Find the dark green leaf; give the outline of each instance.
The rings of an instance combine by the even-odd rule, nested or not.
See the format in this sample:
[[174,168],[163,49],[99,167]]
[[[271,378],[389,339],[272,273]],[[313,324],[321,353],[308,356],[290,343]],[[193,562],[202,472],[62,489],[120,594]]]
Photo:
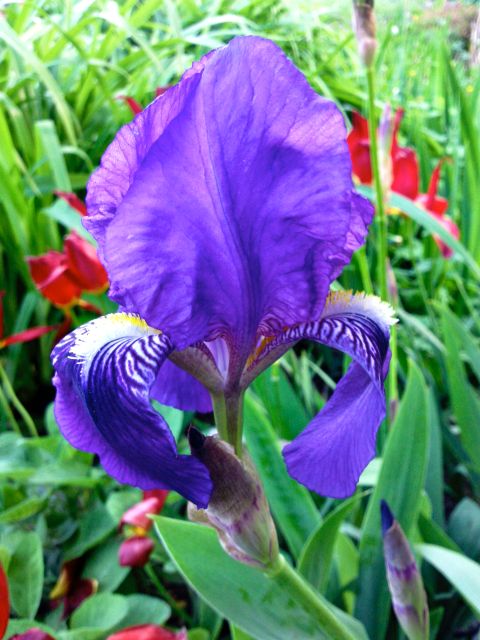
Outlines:
[[[285,590],[280,582],[269,578],[259,571],[238,562],[229,557],[220,546],[216,532],[208,527],[178,520],[161,517],[154,517],[156,526],[164,546],[185,579],[209,605],[234,624],[257,640],[283,640],[290,638],[297,640],[328,640],[310,611],[304,608],[293,600],[290,592]],[[359,640],[367,640],[359,623],[336,608],[331,608],[344,625],[348,625],[353,636]]]
[[411,360],[406,389],[402,399],[397,417],[388,436],[378,483],[370,500],[363,527],[360,548],[360,569],[358,597],[356,607],[356,615],[363,621],[372,640],[380,640],[384,637],[390,609],[389,605],[390,599],[385,576],[380,517],[380,500],[385,499],[407,535],[416,520],[420,503],[421,494],[424,484],[428,453],[428,433],[429,429],[428,406],[428,394],[421,372]]
[[245,399],[244,418],[245,432],[248,448],[262,481],[274,516],[293,554],[298,556],[307,538],[320,521],[320,517],[311,497],[306,489],[291,479],[287,472],[280,450],[280,446],[274,430],[260,403],[251,393],[247,392]]

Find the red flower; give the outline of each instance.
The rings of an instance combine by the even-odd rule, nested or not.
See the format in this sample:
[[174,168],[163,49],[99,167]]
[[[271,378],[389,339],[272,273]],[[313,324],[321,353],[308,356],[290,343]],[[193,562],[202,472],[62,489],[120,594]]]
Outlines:
[[134,115],[136,115],[142,111],[143,109],[142,105],[133,98],[129,96],[123,95],[119,95],[118,98],[119,100],[123,100],[128,106]]
[[370,184],[373,180],[370,153],[370,142],[368,120],[362,116],[357,112],[353,112],[352,117],[353,127],[347,138],[347,142],[351,156],[353,173],[359,180],[363,184]]
[[[419,189],[419,175],[417,155],[413,149],[406,147],[399,147],[398,142],[398,133],[404,110],[398,109],[395,115],[390,154],[392,166],[392,181],[390,187],[393,191],[412,199],[417,197]],[[357,112],[353,112],[352,120],[353,127],[347,138],[347,143],[350,151],[353,172],[362,184],[370,184],[372,180],[372,170],[370,158],[370,141],[368,121]]]
[[3,303],[2,299],[5,294],[5,291],[0,291],[0,349],[13,344],[31,341],[53,330],[59,329],[59,325],[40,326],[27,329],[18,333],[5,337],[4,336],[3,307]]
[[10,640],[55,640],[51,635],[45,632],[38,628],[33,628],[23,633],[11,636]]
[[104,288],[108,282],[108,278],[104,268],[98,259],[96,250],[93,246],[74,231],[65,238],[64,245],[64,251],[68,265],[69,277],[80,286],[82,290],[89,291],[95,291]]
[[[460,235],[459,228],[453,220],[445,215],[449,205],[448,200],[437,195],[441,168],[444,160],[440,160],[434,170],[431,177],[428,189],[426,194],[421,194],[416,198],[416,202],[430,213],[455,239],[459,239]],[[450,258],[453,254],[452,249],[445,244],[436,233],[433,237],[442,254],[446,258]]]
[[[122,100],[130,109],[134,115],[139,114],[143,109],[142,105],[136,100],[130,96],[124,95],[119,95],[116,99]],[[158,97],[162,95],[168,90],[169,86],[163,87],[157,87],[155,90],[155,97]]]
[[167,490],[155,490],[153,491],[144,492],[144,496],[149,495],[141,501],[129,508],[123,515],[120,521],[120,529],[125,525],[130,525],[141,529],[146,532],[152,527],[152,521],[148,517],[149,514],[160,514],[168,494]]
[[103,267],[99,261],[94,247],[73,230],[65,239],[63,252],[54,251],[52,250],[40,256],[27,258],[31,276],[38,290],[55,305],[61,307],[69,307],[78,302],[82,291],[101,291],[108,283],[108,277]]
[[97,592],[98,586],[98,582],[93,579],[80,578],[83,562],[83,558],[76,558],[66,562],[62,566],[57,582],[50,593],[50,598],[54,609],[63,601],[63,610],[62,619],[68,618],[75,609],[88,597]]
[[154,542],[146,536],[153,523],[148,514],[160,514],[169,493],[167,490],[150,490],[143,493],[144,498],[125,512],[120,521],[120,530],[127,526],[134,535],[127,538],[120,547],[119,552],[119,562],[121,566],[139,567],[143,566],[147,563],[154,548]]
[[186,631],[182,630],[178,632],[173,632],[157,625],[149,624],[145,624],[127,628],[112,635],[108,636],[107,640],[188,640]]
[[147,563],[155,545],[152,539],[143,535],[136,536],[132,536],[123,541],[119,549],[119,564],[122,566],[137,567],[142,567]]
[[9,602],[9,594],[7,578],[1,563],[0,564],[0,638],[2,638],[7,628],[9,620],[9,611],[10,607]]
[[85,203],[74,193],[55,190],[54,193],[56,196],[64,200],[69,206],[77,211],[82,216],[87,216],[87,211]]
[[440,216],[444,215],[448,208],[448,200],[437,195],[439,183],[441,167],[445,159],[441,159],[438,163],[433,172],[430,181],[427,193],[418,195],[417,202],[419,204],[425,209],[430,212]]

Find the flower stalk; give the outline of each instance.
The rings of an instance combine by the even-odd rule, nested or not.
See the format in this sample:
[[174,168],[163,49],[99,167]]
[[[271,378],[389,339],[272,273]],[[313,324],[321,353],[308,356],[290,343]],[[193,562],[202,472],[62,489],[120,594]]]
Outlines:
[[234,449],[236,454],[240,459],[242,455],[243,410],[243,405],[244,391],[236,391],[224,394],[212,395],[212,400],[215,422],[220,438],[230,444]]
[[354,640],[354,636],[350,632],[335,616],[334,614],[328,607],[318,596],[313,589],[300,575],[296,570],[289,565],[282,555],[278,555],[270,569],[265,572],[268,577],[273,581],[281,585],[282,589],[288,592],[294,600],[313,616],[317,619],[320,627],[331,640]]

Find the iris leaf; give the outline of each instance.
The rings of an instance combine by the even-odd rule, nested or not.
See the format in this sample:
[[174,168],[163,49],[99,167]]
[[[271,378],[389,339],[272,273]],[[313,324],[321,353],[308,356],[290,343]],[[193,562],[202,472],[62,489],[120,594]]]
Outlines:
[[380,517],[380,500],[386,500],[407,535],[416,520],[425,479],[428,454],[429,428],[428,407],[428,394],[422,373],[414,362],[410,361],[406,389],[400,405],[398,414],[389,434],[383,456],[383,462],[378,481],[368,507],[364,522],[360,547],[360,567],[358,597],[356,608],[356,616],[363,621],[372,640],[383,640],[388,621],[390,599],[385,574]]
[[[323,633],[312,614],[294,601],[291,594],[280,581],[268,578],[258,570],[235,561],[224,552],[218,541],[216,532],[208,527],[178,520],[156,516],[154,522],[164,546],[184,578],[207,603],[235,625],[256,640],[284,640],[289,637],[298,640],[327,640],[328,636]],[[353,637],[359,640],[368,640],[361,624],[337,608],[329,605],[340,622],[348,628]]]
[[278,439],[262,405],[252,394],[247,392],[245,399],[244,416],[245,434],[249,452],[261,477],[272,512],[294,556],[298,557],[303,547],[305,541],[320,521],[320,516],[308,491],[288,476],[280,450]]

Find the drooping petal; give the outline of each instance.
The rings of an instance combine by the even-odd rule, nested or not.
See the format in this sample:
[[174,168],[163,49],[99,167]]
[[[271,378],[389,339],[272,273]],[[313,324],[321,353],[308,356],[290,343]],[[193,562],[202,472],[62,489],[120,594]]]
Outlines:
[[[387,374],[390,355],[388,346],[389,338],[389,327],[393,321],[391,308],[373,296],[356,295],[340,292],[330,296],[321,321],[301,327],[301,337],[307,337],[340,350],[352,357],[354,361],[324,408],[312,421],[302,433],[283,450],[289,474],[312,490],[324,495],[341,498],[353,493],[360,474],[375,454],[375,442],[376,432],[385,415],[385,396],[382,384]],[[293,334],[299,329],[291,329]]]
[[385,414],[385,400],[383,382],[387,373],[390,356],[388,345],[389,337],[389,327],[394,321],[391,308],[374,296],[354,295],[349,292],[338,292],[330,294],[321,319],[317,321],[298,325],[286,330],[274,339],[264,341],[245,379],[249,381],[300,339],[310,339],[343,351],[354,359],[347,372],[337,386],[333,395],[323,409],[311,422],[301,434],[285,447],[283,452],[289,473],[298,481],[317,493],[337,498],[345,497],[353,492],[360,473],[375,454],[375,440],[376,432]]
[[[332,280],[349,260],[353,249],[350,229],[353,218],[365,228],[372,218],[372,208],[366,201],[353,200],[350,163],[343,120],[335,105],[315,94],[302,75],[274,44],[258,37],[237,38],[202,61],[176,86],[165,93],[119,133],[89,185],[88,203],[91,222],[86,223],[97,239],[105,258],[115,299],[128,308],[137,310],[151,325],[165,328],[179,350],[202,339],[228,336],[248,354],[259,326],[265,333],[320,315]],[[178,310],[177,298],[182,298],[182,312]]]
[[173,489],[199,505],[207,505],[211,487],[207,469],[192,456],[178,455],[174,439],[165,421],[150,405],[149,393],[160,368],[171,350],[170,340],[163,334],[152,329],[137,317],[122,313],[93,320],[70,334],[59,343],[51,355],[56,372],[54,380],[57,391],[55,414],[63,434],[75,448],[98,454],[107,472],[118,480],[144,489],[163,488]]

